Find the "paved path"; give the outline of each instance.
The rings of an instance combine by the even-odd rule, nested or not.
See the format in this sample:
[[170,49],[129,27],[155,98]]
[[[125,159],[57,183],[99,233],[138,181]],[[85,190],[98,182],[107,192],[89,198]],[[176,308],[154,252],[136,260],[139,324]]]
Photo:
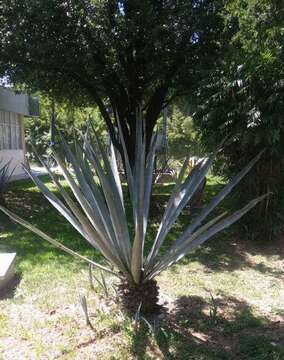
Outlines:
[[[32,172],[37,176],[47,175],[47,172],[45,168],[43,167],[35,166],[31,166]],[[27,173],[23,172],[22,174],[13,176],[10,178],[10,182],[14,182],[15,181],[29,179],[29,175]]]

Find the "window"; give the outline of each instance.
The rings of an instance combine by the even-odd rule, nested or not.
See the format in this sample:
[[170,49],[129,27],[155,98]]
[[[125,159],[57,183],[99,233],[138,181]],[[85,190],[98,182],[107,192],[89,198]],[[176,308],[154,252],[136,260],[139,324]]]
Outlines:
[[0,150],[12,150],[23,149],[22,131],[21,120],[21,115],[15,113],[0,111]]

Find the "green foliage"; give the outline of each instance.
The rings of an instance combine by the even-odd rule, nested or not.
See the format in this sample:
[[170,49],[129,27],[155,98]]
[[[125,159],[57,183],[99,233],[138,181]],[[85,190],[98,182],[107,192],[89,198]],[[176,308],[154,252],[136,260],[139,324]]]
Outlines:
[[[236,28],[232,32],[230,47],[224,54],[224,60],[212,75],[211,79],[205,79],[204,84],[197,95],[200,99],[196,116],[203,132],[204,141],[212,145],[228,134],[232,136],[232,143],[239,146],[267,147],[270,151],[283,153],[283,127],[282,116],[284,107],[283,88],[283,65],[284,56],[282,44],[283,32],[280,21],[282,17],[283,6],[277,1],[245,1],[231,0],[224,9],[224,19],[229,27]],[[267,58],[267,53],[273,54]]]
[[268,189],[275,194],[270,200],[256,208],[243,223],[248,233],[256,238],[270,239],[283,230],[283,222],[277,215],[283,211],[284,204],[280,197],[281,189],[284,180],[283,173],[284,137],[283,114],[284,110],[283,83],[283,63],[284,59],[283,44],[283,3],[278,1],[266,1],[258,0],[248,1],[230,0],[223,9],[223,17],[227,28],[231,33],[229,46],[224,49],[223,60],[208,79],[204,80],[195,98],[197,105],[194,120],[196,125],[202,133],[202,141],[209,148],[213,148],[228,135],[228,139],[221,158],[221,172],[229,178],[243,167],[249,158],[265,148],[266,152],[262,161],[245,181],[239,193],[241,202],[248,193],[255,196]]
[[169,156],[176,160],[180,160],[185,158],[189,154],[193,156],[197,156],[201,154],[201,148],[197,132],[195,129],[193,121],[191,116],[178,106],[174,105],[169,115],[167,134]]

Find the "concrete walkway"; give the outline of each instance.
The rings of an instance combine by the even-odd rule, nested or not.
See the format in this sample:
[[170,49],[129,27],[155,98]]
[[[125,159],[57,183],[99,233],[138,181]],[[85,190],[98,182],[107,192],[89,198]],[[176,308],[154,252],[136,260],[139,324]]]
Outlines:
[[[36,166],[31,166],[32,172],[37,176],[47,175],[47,172],[45,168],[44,167]],[[10,182],[11,182],[28,179],[30,178],[28,174],[24,172],[23,173],[18,175],[12,176],[11,177],[9,181]]]

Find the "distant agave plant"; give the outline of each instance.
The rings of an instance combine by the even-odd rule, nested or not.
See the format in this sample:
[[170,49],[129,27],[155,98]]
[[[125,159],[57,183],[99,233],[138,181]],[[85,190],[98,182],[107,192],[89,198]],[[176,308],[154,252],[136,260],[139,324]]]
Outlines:
[[[121,279],[118,291],[125,306],[134,312],[140,306],[142,312],[153,312],[157,310],[158,288],[154,278],[164,270],[178,261],[214,235],[226,228],[238,220],[267,195],[261,196],[250,202],[240,210],[229,216],[223,213],[206,222],[208,217],[216,207],[258,160],[260,155],[256,157],[211,200],[176,239],[165,254],[160,255],[160,249],[185,206],[189,204],[212,164],[213,156],[205,159],[196,165],[188,175],[188,159],[186,159],[179,173],[149,253],[144,254],[144,246],[146,238],[153,179],[153,170],[158,137],[154,134],[146,156],[145,128],[143,118],[137,117],[135,164],[131,168],[121,129],[119,125],[119,136],[124,155],[126,177],[132,208],[134,227],[134,237],[130,237],[129,224],[115,152],[112,145],[108,155],[95,131],[90,130],[84,135],[82,143],[76,143],[74,152],[62,137],[60,143],[60,149],[54,150],[54,157],[74,196],[70,196],[48,166],[45,166],[53,182],[61,194],[64,202],[58,198],[26,167],[27,172],[44,195],[50,202],[94,248],[102,254],[111,266],[105,266],[88,259],[66,247],[3,207],[0,209],[14,220],[59,248],[86,261],[90,264],[117,276]],[[71,166],[72,171],[66,165],[66,159]]]

